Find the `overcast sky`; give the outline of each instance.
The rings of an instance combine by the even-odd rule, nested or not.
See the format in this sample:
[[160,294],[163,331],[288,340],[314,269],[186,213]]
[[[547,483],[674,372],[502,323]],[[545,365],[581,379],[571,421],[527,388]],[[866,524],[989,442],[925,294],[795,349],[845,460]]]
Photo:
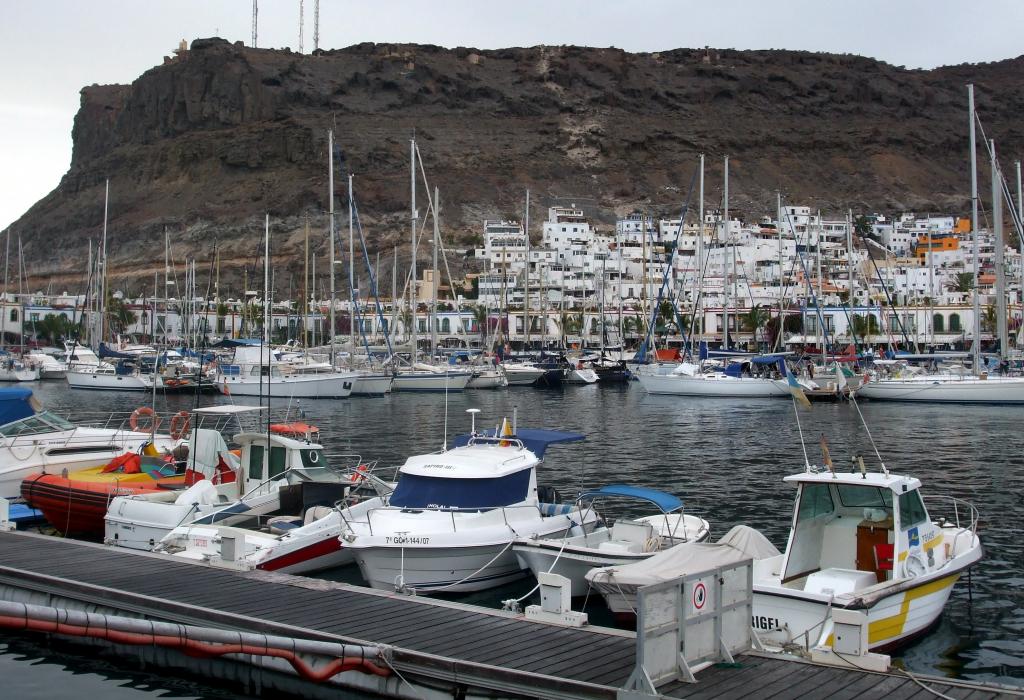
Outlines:
[[[1024,53],[1020,37],[1024,21],[1024,0],[662,0],[606,2],[602,0],[518,0],[499,4],[488,0],[374,0],[320,0],[320,47],[338,48],[361,42],[410,42],[488,48],[558,44],[619,47],[633,52],[704,46],[744,49],[777,48],[861,54],[912,68],[1008,59]],[[129,83],[172,51],[179,40],[213,36],[250,42],[252,0],[0,0],[0,228],[6,227],[57,185],[70,164],[72,122],[79,103],[79,89],[88,84]],[[259,0],[258,46],[298,48],[299,0]],[[305,51],[313,50],[313,0],[305,0]]]

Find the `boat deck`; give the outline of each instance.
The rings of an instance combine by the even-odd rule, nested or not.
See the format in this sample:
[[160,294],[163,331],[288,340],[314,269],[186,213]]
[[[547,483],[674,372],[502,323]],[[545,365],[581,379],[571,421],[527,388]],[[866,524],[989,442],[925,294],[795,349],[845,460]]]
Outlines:
[[[125,552],[95,544],[24,533],[1,533],[0,538],[0,585],[167,621],[325,641],[388,645],[393,647],[392,663],[404,676],[454,683],[469,689],[489,689],[507,696],[613,698],[633,669],[636,639],[631,633],[603,628],[568,628],[527,621],[523,616],[450,602],[392,594],[334,582],[263,572],[238,572],[212,568],[159,555]],[[697,684],[674,683],[660,689],[664,695],[679,698],[747,698],[755,687],[759,698],[849,698],[884,697],[890,700],[935,698],[935,694],[907,676],[895,673],[879,674],[807,663],[753,652],[737,658],[737,664],[713,666],[699,673]],[[1013,689],[918,675],[924,684],[948,697],[976,700],[1022,696]]]

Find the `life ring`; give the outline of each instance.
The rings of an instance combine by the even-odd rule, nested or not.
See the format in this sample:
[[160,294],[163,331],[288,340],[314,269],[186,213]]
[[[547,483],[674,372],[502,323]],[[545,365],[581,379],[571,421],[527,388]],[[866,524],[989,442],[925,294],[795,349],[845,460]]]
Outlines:
[[[130,416],[129,423],[130,427],[133,432],[138,432],[155,433],[155,432],[161,421],[152,408],[143,406],[135,409]],[[145,426],[143,430],[139,432],[139,419],[144,416],[149,418],[149,425]]]
[[354,485],[362,483],[366,478],[368,472],[368,468],[366,464],[360,464],[352,475],[351,478],[351,483]]
[[190,413],[184,411],[180,411],[171,418],[169,432],[171,439],[178,440],[189,432],[191,425]]

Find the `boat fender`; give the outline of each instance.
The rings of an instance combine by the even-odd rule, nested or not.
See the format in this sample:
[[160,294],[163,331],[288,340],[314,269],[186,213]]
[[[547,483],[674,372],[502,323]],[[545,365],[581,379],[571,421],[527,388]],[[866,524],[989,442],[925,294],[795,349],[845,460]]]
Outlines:
[[169,433],[171,438],[175,440],[180,439],[189,432],[191,420],[189,413],[185,411],[180,411],[171,418]]
[[654,535],[645,542],[643,552],[656,552],[662,550],[662,539],[660,535]]
[[130,416],[129,423],[130,427],[133,432],[138,432],[140,418],[145,417],[149,418],[149,422],[141,432],[155,432],[160,423],[160,419],[152,408],[144,406],[135,409]]

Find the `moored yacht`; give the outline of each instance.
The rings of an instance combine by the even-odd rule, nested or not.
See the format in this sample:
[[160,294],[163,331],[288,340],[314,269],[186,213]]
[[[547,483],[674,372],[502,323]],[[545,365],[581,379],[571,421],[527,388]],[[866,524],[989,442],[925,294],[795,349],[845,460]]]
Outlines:
[[383,506],[369,509],[362,518],[346,520],[341,541],[352,551],[364,578],[372,587],[389,590],[410,589],[419,592],[464,592],[488,589],[522,577],[525,573],[511,549],[516,536],[550,537],[581,534],[595,526],[598,517],[590,508],[575,509],[572,503],[544,502],[545,489],[538,489],[536,470],[548,445],[584,439],[582,435],[546,430],[501,431],[497,437],[474,434],[456,440],[458,446],[440,453],[411,456],[401,468],[398,484]]

